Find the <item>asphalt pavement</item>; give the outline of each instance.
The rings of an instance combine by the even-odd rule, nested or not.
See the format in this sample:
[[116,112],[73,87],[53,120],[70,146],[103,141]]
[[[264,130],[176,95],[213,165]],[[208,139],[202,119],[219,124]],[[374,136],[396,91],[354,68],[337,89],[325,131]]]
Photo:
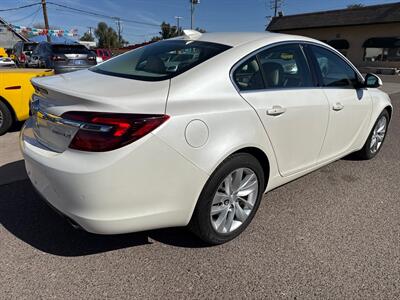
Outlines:
[[253,222],[240,237],[225,245],[208,247],[183,229],[177,228],[114,236],[100,236],[74,230],[38,198],[27,178],[18,148],[18,129],[0,138],[0,299],[35,299],[39,298],[88,299],[113,298],[127,299],[144,298],[233,298],[332,299],[400,299],[400,93],[396,93],[398,77],[393,80],[384,79],[394,104],[394,116],[390,125],[387,138],[379,155],[371,161],[360,161],[345,158],[274,190],[266,195]]

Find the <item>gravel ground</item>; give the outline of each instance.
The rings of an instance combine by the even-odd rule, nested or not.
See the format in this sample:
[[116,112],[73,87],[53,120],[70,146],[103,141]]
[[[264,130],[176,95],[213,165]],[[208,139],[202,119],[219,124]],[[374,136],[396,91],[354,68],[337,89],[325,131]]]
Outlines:
[[245,233],[230,243],[215,247],[206,247],[183,229],[168,229],[117,236],[98,236],[74,230],[38,198],[26,176],[18,148],[17,131],[0,138],[0,299],[47,298],[92,298],[245,298],[319,299],[323,298],[400,299],[400,119],[400,94],[393,94],[394,114],[383,149],[375,159],[368,161],[340,160],[271,192],[266,195],[254,220]]

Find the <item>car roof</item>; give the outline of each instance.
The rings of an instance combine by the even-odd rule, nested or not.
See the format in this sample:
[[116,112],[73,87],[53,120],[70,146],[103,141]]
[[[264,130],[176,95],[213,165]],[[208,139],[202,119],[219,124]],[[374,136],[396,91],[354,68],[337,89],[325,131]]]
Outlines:
[[286,34],[276,33],[266,31],[264,32],[225,32],[205,33],[199,34],[195,37],[186,36],[184,35],[175,39],[192,39],[198,41],[211,42],[216,43],[223,44],[234,47],[247,43],[260,40],[264,41],[266,44],[270,40],[274,40],[275,42],[278,40],[284,41],[289,40],[298,40],[311,41],[319,43],[321,42],[307,37]]

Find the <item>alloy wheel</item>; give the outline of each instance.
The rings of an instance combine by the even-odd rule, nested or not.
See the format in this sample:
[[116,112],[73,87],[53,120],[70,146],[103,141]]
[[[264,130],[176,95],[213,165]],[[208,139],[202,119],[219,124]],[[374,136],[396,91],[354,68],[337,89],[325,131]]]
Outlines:
[[370,150],[373,154],[377,152],[380,148],[383,142],[386,133],[387,127],[387,120],[385,116],[382,116],[378,121],[375,126],[373,130],[373,131],[370,144]]
[[254,171],[248,168],[239,168],[230,173],[220,184],[213,198],[210,215],[212,225],[215,230],[220,233],[229,233],[240,227],[248,217],[252,211],[257,200],[259,189],[258,179]]

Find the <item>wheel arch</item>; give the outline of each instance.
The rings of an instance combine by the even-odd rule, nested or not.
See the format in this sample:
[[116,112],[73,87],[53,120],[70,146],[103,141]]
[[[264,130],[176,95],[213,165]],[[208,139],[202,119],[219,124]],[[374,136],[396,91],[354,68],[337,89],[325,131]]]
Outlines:
[[12,120],[13,124],[17,119],[16,116],[16,114],[13,108],[10,104],[4,97],[0,96],[0,102],[4,103],[9,110],[11,114],[12,118]]
[[383,109],[388,111],[390,120],[391,120],[392,116],[393,110],[392,106],[389,105],[387,106]]
[[259,162],[264,172],[264,185],[265,183],[264,189],[268,188],[267,187],[270,175],[270,162],[265,152],[259,148],[251,146],[239,149],[229,155],[228,157],[234,154],[241,153],[246,153],[251,155],[255,157]]

